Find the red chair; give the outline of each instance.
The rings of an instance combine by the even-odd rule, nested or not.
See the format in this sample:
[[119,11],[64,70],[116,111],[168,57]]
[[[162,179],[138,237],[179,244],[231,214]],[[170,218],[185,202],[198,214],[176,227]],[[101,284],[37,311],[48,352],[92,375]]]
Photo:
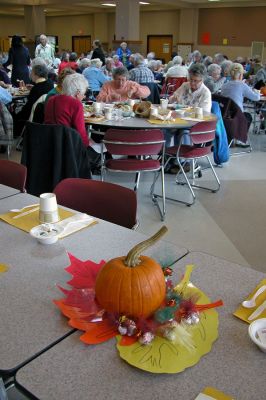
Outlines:
[[162,194],[162,211],[159,205],[157,199],[152,199],[158,208],[162,220],[164,220],[165,214],[165,199],[164,176],[164,144],[165,144],[163,132],[159,129],[143,130],[127,130],[109,129],[105,134],[104,139],[102,143],[110,154],[114,156],[122,156],[122,158],[105,160],[102,145],[101,172],[102,179],[103,181],[107,170],[119,173],[136,173],[135,186],[134,190],[137,191],[139,184],[140,176],[141,172],[154,172],[161,176]]
[[55,187],[54,192],[56,195],[58,204],[93,216],[131,229],[136,226],[136,221],[137,203],[136,194],[133,190],[111,183],[92,180],[79,178],[68,178],[63,180]]
[[8,160],[0,160],[0,183],[14,188],[19,190],[22,192],[26,192],[25,186],[27,174],[27,169],[24,165]]
[[180,78],[174,77],[170,77],[166,79],[163,85],[161,92],[161,97],[171,96],[184,82],[187,82],[187,78],[185,77],[178,77]]
[[[216,125],[216,121],[206,121],[198,123],[192,127],[189,134],[191,139],[191,145],[185,145],[181,144],[182,140],[180,142],[179,146],[170,147],[166,149],[166,160],[165,167],[171,159],[176,158],[179,167],[179,171],[176,176],[176,184],[187,184],[192,196],[192,201],[190,202],[166,197],[167,199],[176,201],[191,206],[195,201],[195,194],[193,190],[193,187],[209,190],[214,193],[218,191],[220,187],[220,181],[213,167],[209,157],[211,150],[212,144],[215,138]],[[218,187],[212,188],[196,185],[194,183],[190,182],[184,170],[185,164],[189,162],[192,164],[192,178],[194,178],[194,167],[196,161],[204,158],[207,160],[216,181]],[[178,179],[181,173],[185,181],[181,183]],[[200,170],[199,178],[202,175]]]

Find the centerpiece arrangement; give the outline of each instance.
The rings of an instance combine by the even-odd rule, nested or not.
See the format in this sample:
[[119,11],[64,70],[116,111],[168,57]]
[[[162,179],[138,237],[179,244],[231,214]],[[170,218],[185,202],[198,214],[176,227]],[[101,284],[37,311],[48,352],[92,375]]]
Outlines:
[[168,230],[163,226],[154,236],[137,245],[125,256],[115,258],[106,263],[102,261],[98,264],[91,261],[81,261],[69,254],[71,265],[65,269],[74,276],[68,283],[73,287],[69,290],[60,287],[66,298],[54,301],[64,315],[68,317],[70,326],[86,332],[79,339],[88,344],[95,344],[104,342],[116,336],[119,353],[122,358],[132,365],[144,370],[157,373],[175,373],[195,364],[205,354],[210,351],[212,344],[218,336],[218,315],[214,308],[222,305],[222,301],[211,303],[206,295],[189,282],[193,266],[188,265],[181,281],[175,287],[171,278],[173,270],[167,266],[162,266],[151,258],[140,254],[146,249],[153,244]]

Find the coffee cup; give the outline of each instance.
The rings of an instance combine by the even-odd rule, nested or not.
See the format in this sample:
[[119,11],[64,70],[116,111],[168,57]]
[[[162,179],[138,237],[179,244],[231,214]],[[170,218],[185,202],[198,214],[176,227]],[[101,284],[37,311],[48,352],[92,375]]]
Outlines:
[[160,99],[161,108],[163,109],[167,109],[168,103],[168,99]]
[[195,118],[203,118],[203,109],[200,107],[195,107]]
[[58,207],[56,197],[57,196],[53,193],[44,193],[40,195],[40,204],[39,215],[39,219],[41,223],[54,223],[59,221]]

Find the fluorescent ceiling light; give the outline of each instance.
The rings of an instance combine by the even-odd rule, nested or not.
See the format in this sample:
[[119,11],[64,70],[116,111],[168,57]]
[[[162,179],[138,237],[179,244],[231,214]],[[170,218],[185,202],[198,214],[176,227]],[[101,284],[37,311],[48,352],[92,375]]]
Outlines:
[[207,0],[210,2],[219,2],[221,0]]
[[117,5],[113,3],[103,3],[100,5],[105,6],[114,7]]
[[146,5],[151,4],[148,2],[144,2],[140,1],[139,4]]

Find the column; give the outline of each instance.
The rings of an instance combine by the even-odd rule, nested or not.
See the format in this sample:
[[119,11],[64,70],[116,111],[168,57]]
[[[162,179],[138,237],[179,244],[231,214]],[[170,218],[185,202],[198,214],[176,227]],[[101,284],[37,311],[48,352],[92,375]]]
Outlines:
[[133,52],[139,51],[141,42],[139,40],[139,18],[140,20],[139,11],[139,0],[116,0],[116,16],[115,33],[116,37],[114,43],[116,47],[123,41],[126,41]]
[[198,40],[198,9],[194,8],[195,9],[181,9],[180,12],[179,38],[179,42],[182,43],[193,43],[194,47],[197,46]]
[[25,27],[26,39],[31,41],[35,41],[35,36],[43,33],[46,34],[46,22],[44,10],[44,6],[24,6]]

